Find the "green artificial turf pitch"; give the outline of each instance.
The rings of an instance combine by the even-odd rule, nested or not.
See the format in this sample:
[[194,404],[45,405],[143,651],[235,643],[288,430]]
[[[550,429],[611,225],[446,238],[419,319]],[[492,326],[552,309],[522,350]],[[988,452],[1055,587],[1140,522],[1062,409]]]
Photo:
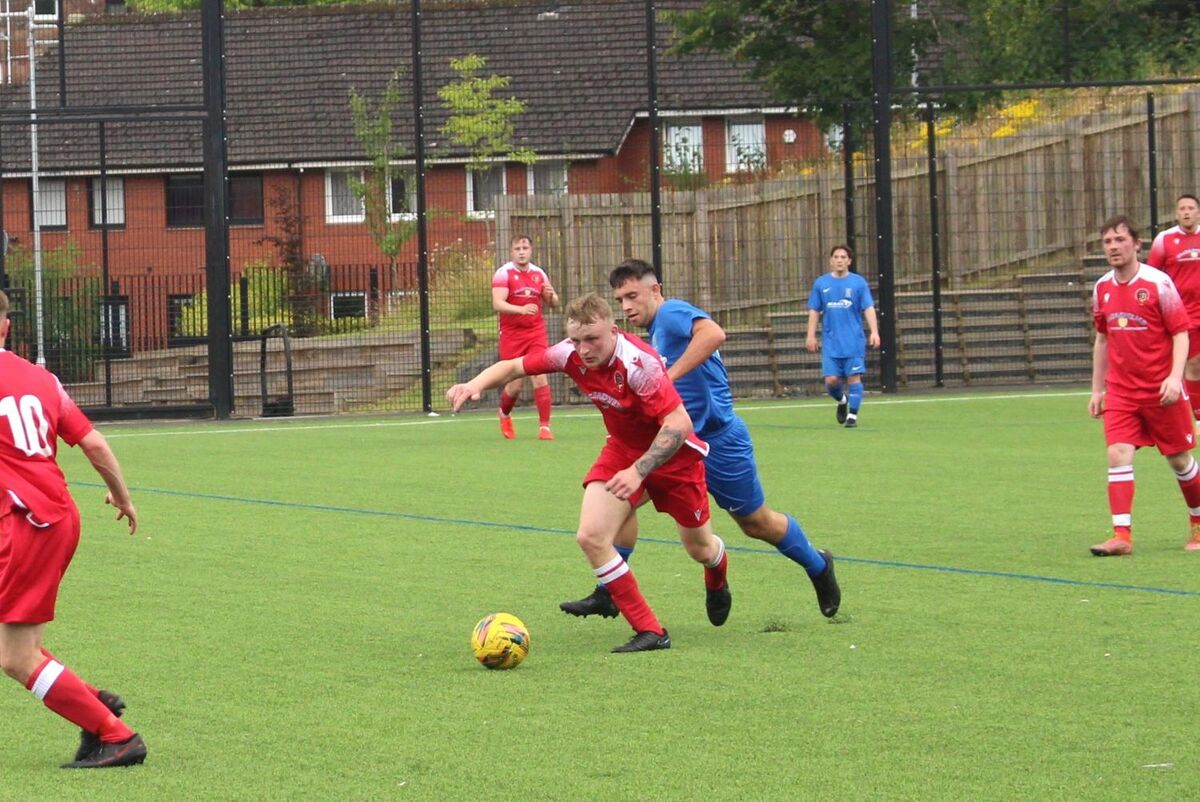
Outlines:
[[[517,415],[518,440],[501,440],[491,411],[457,416],[104,426],[134,491],[143,526],[132,539],[103,504],[100,481],[73,448],[60,455],[83,513],[84,534],[46,644],[82,676],[127,698],[127,721],[145,736],[151,754],[141,767],[87,773],[58,770],[75,748],[78,733],[11,681],[0,697],[5,749],[0,761],[0,799],[676,799],[1193,799],[1200,788],[1200,753],[1195,747],[1200,553],[1184,553],[1188,518],[1172,472],[1153,450],[1138,454],[1134,557],[1096,559],[1086,547],[1107,537],[1106,469],[1100,424],[1087,416],[1085,393],[869,395],[857,431],[836,427],[832,401],[744,404],[770,506],[796,515],[816,545],[833,550],[845,598],[837,620],[822,619],[804,572],[763,544],[745,537],[714,507],[714,520],[731,549],[732,617],[717,630],[704,617],[701,569],[683,554],[668,518],[642,510],[642,541],[630,561],[644,592],[673,636],[670,652],[609,655],[630,633],[623,620],[571,619],[556,604],[589,592],[592,576],[573,539],[584,472],[602,444],[600,416],[588,409],[557,409],[554,442],[539,442],[532,417]],[[487,672],[472,659],[467,637],[477,619],[494,610],[517,613],[533,633],[530,658],[513,672]]]

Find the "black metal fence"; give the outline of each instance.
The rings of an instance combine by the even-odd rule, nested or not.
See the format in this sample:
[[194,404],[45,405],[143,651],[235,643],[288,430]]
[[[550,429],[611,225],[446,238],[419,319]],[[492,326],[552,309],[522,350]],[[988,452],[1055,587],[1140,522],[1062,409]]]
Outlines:
[[[730,335],[722,351],[739,396],[820,393],[820,358],[804,349],[808,293],[835,243],[848,243],[873,287],[895,338],[869,357],[869,385],[892,390],[951,385],[1085,381],[1089,374],[1089,286],[1104,269],[1095,259],[1099,223],[1117,210],[1143,220],[1147,236],[1171,223],[1176,195],[1197,190],[1196,155],[1200,146],[1200,84],[1008,92],[966,114],[921,96],[915,113],[889,119],[887,154],[876,153],[862,104],[844,104],[845,124],[824,128],[778,103],[735,66],[712,54],[673,56],[665,12],[686,4],[608,0],[549,11],[537,4],[450,4],[425,10],[416,42],[413,9],[273,9],[227,14],[223,23],[227,95],[223,219],[211,220],[203,173],[213,162],[214,117],[205,105],[202,45],[223,33],[192,15],[64,25],[57,45],[37,53],[42,113],[30,115],[30,77],[10,73],[0,90],[0,217],[13,242],[0,267],[17,305],[12,346],[56,371],[80,403],[124,414],[219,407],[214,387],[227,389],[234,415],[256,415],[290,380],[296,413],[438,409],[443,388],[496,358],[492,279],[514,235],[530,236],[537,262],[565,298],[607,289],[607,271],[630,255],[660,262],[666,291],[709,309]],[[490,96],[522,101],[505,146],[488,153],[453,139],[473,118],[454,106],[452,90],[489,76],[507,78]],[[657,10],[655,71],[648,70],[646,8]],[[881,237],[877,199],[888,195],[892,236]],[[212,302],[214,272],[228,276],[228,297]],[[289,333],[290,360],[278,338],[261,339],[283,325]],[[212,357],[214,343],[228,344],[228,370]],[[371,127],[391,131],[387,148],[369,138]],[[213,251],[212,229],[222,238],[229,257]],[[560,315],[549,314],[552,339],[563,331]],[[883,187],[875,181],[883,158],[891,178]],[[515,30],[528,42],[519,54],[510,47]],[[575,400],[570,388],[556,384],[556,399]]]

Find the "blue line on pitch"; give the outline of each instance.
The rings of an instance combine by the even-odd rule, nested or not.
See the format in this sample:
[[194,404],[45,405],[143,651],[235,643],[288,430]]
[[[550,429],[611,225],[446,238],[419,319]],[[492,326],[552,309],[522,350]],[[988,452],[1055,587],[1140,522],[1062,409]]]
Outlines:
[[[286,508],[400,519],[442,524],[460,525],[571,536],[575,534],[574,530],[478,520],[448,518],[418,514],[273,500],[145,487],[135,487],[130,490],[172,496]],[[1129,584],[1070,579],[1012,572],[910,563],[897,561],[838,556],[836,561],[890,568],[899,568],[1037,582],[1079,587],[1133,591],[1184,597],[1200,597],[1200,592]],[[765,554],[778,554],[774,549],[730,545],[726,543],[726,549],[735,552]],[[677,545],[679,541],[649,537],[639,537],[639,542],[672,545]],[[106,489],[104,484],[91,482],[75,482],[74,485]]]

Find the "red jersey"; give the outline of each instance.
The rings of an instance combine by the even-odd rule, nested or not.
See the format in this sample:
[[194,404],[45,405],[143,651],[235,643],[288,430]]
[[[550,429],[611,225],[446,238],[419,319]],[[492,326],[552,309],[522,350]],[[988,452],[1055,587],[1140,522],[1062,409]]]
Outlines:
[[522,336],[532,330],[537,330],[544,326],[544,319],[541,312],[543,301],[542,293],[544,287],[548,282],[547,274],[539,267],[531,263],[523,270],[511,261],[501,267],[493,274],[492,288],[505,288],[507,292],[506,301],[512,305],[522,306],[532,303],[538,307],[538,314],[531,315],[499,314],[500,333],[502,337],[506,333]]
[[1190,321],[1178,291],[1169,277],[1162,271],[1140,263],[1131,281],[1123,284],[1116,279],[1115,271],[1109,271],[1096,284],[1093,293],[1093,317],[1096,330],[1107,336],[1108,369],[1105,378],[1106,390],[1136,403],[1158,404],[1160,384],[1170,373],[1172,361],[1172,336],[1189,329]]
[[1156,236],[1146,260],[1146,264],[1164,271],[1172,279],[1182,298],[1194,327],[1200,327],[1200,227],[1190,234],[1177,225],[1161,232]]
[[58,437],[72,447],[93,429],[90,421],[71,399],[53,374],[5,350],[0,349],[0,492],[4,492],[14,505],[26,510],[39,525],[61,520],[73,506],[65,478],[56,461]]
[[[633,335],[619,331],[613,357],[607,365],[599,368],[589,368],[584,365],[570,340],[564,340],[543,351],[524,356],[522,365],[527,374],[566,373],[592,401],[601,412],[612,443],[630,452],[630,462],[649,449],[661,427],[660,419],[681,405],[682,401],[668,376],[662,359],[650,346]],[[667,463],[675,465],[701,460],[707,455],[708,445],[693,433]]]

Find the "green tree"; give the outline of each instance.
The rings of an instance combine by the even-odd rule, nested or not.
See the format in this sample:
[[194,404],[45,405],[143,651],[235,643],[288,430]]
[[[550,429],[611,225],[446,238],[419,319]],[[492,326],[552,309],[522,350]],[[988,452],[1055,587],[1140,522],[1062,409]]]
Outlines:
[[[350,184],[352,192],[364,204],[366,223],[370,234],[377,247],[388,258],[391,281],[395,282],[397,257],[402,247],[416,233],[416,222],[403,216],[394,217],[402,212],[416,212],[408,209],[393,209],[392,192],[396,164],[404,155],[404,150],[393,138],[393,115],[400,101],[398,72],[389,79],[383,95],[373,114],[366,98],[358,94],[353,87],[350,91],[350,104],[355,134],[371,162],[363,181],[351,175]],[[408,195],[406,186],[402,196],[406,200]]]
[[[777,97],[812,113],[823,125],[841,122],[843,102],[853,101],[856,120],[865,120],[872,91],[871,0],[706,0],[697,8],[670,15],[679,36],[672,52],[715,51],[748,65],[750,74]],[[1012,83],[1061,80],[1066,57],[1062,37],[1062,0],[892,0],[894,82],[905,86],[915,73],[923,83],[950,84]],[[1192,44],[1200,21],[1200,4],[1169,4],[1156,0],[1069,0],[1072,76],[1074,80],[1126,80],[1196,67],[1200,60]],[[986,95],[941,97],[942,105],[968,111]],[[916,98],[894,97],[894,102],[910,106]]]
[[515,132],[514,118],[525,111],[526,104],[514,96],[503,98],[494,97],[494,93],[509,86],[511,77],[494,74],[480,75],[486,64],[486,58],[472,53],[460,59],[451,59],[450,64],[458,78],[439,88],[438,95],[450,115],[440,130],[449,137],[452,143],[467,150],[470,157],[467,168],[479,173],[494,165],[496,157],[503,156],[505,160],[526,164],[533,164],[537,158],[531,150],[514,148],[513,143]]

